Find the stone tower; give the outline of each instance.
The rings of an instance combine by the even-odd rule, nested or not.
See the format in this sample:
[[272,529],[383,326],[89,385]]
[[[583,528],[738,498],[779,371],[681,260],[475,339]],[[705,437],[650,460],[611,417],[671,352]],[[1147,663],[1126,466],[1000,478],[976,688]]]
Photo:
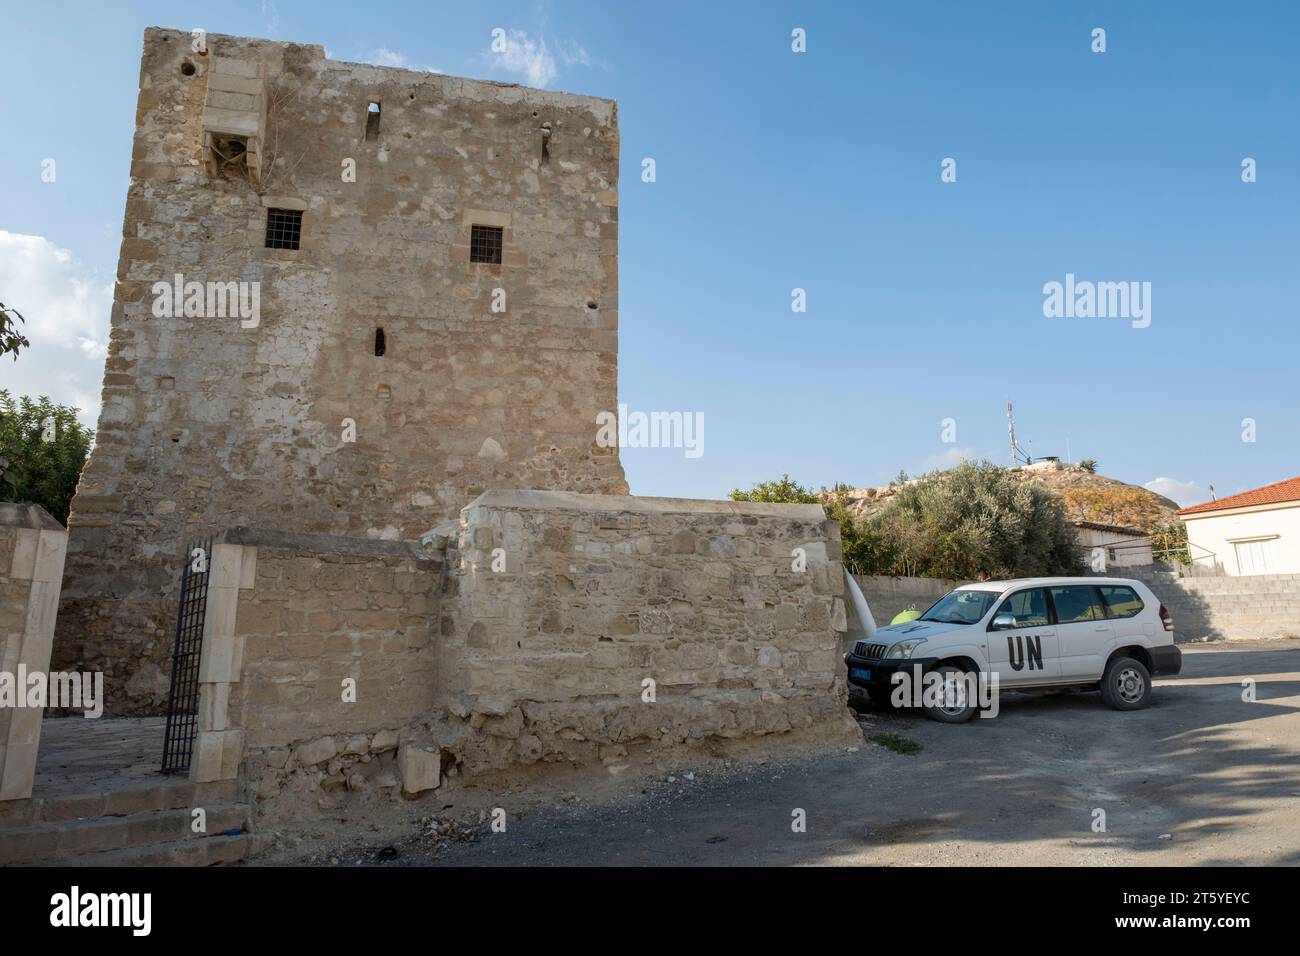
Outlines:
[[495,487],[626,494],[617,448],[598,447],[596,415],[616,408],[618,129],[613,101],[421,72],[329,61],[320,47],[150,28],[145,35],[131,172],[97,440],[74,499],[54,664],[103,670],[110,713],[156,711],[163,701],[179,574],[185,543],[232,526],[408,540],[451,518],[478,493]]

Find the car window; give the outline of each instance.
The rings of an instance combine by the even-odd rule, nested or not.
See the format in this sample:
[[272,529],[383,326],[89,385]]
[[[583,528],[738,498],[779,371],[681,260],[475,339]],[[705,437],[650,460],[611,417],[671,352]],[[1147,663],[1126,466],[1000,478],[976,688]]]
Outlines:
[[1112,618],[1124,618],[1136,616],[1144,608],[1144,603],[1132,587],[1122,586],[1099,586],[1099,590]]
[[1055,606],[1057,623],[1064,624],[1106,619],[1106,612],[1097,595],[1096,588],[1090,585],[1074,585],[1050,588],[1052,599]]
[[933,605],[921,616],[920,620],[944,623],[973,624],[981,620],[998,596],[997,592],[978,590],[957,590],[950,592]]
[[1006,599],[998,609],[995,615],[1011,614],[1015,619],[1017,628],[1045,626],[1050,623],[1047,608],[1046,594],[1044,589],[1036,588],[1017,592]]

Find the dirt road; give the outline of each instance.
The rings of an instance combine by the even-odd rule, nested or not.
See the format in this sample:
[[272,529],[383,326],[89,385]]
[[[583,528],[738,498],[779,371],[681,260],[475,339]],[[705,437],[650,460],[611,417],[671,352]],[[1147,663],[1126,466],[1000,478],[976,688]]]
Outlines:
[[[957,726],[941,725],[912,712],[871,716],[863,730],[898,734],[922,746],[910,756],[864,741],[860,749],[780,762],[728,774],[708,772],[666,780],[597,806],[555,805],[507,817],[506,833],[485,832],[475,844],[451,843],[436,851],[404,845],[394,865],[945,865],[1056,864],[1079,865],[1300,863],[1300,646],[1279,643],[1186,648],[1181,677],[1157,681],[1153,707],[1125,714],[1105,708],[1096,693],[1053,696],[1003,695],[1001,716]],[[1256,702],[1243,702],[1242,680],[1256,680]],[[806,832],[793,832],[796,809],[806,814]],[[1105,832],[1093,832],[1097,809],[1105,812]]]

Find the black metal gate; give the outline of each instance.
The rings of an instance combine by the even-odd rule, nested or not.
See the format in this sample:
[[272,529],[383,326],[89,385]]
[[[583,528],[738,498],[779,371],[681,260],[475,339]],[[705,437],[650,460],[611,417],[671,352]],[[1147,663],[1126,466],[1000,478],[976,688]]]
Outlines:
[[162,769],[162,773],[181,773],[189,770],[197,727],[199,696],[199,671],[211,556],[211,542],[209,538],[187,548],[181,578],[181,591],[173,651]]

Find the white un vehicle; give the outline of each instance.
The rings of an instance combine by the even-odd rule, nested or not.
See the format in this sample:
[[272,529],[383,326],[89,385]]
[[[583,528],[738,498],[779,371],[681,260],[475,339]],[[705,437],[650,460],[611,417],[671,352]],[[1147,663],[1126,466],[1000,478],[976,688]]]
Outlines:
[[[870,640],[859,641],[845,658],[850,685],[865,690],[874,705],[889,707],[898,671],[911,676],[941,672],[930,681],[971,685],[973,678],[1004,690],[1076,687],[1099,689],[1103,702],[1119,710],[1135,710],[1149,705],[1154,675],[1173,676],[1181,670],[1181,651],[1175,646],[1171,614],[1144,584],[1132,579],[1093,577],[1053,577],[974,583],[957,588],[940,599],[918,619],[878,629]],[[956,724],[970,719],[979,707],[979,699],[969,694],[932,700],[924,709],[929,717]]]

